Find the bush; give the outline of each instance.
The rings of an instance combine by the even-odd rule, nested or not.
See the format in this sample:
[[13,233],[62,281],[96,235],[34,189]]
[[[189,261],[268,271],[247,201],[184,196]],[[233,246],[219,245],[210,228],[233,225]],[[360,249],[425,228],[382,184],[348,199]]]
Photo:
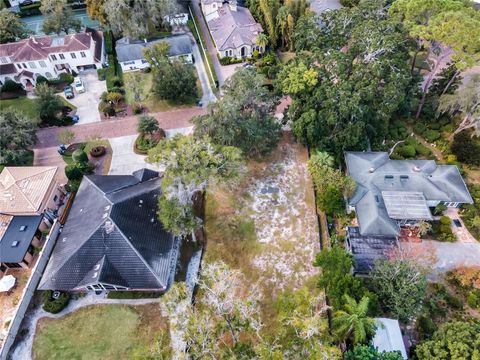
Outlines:
[[451,219],[447,216],[441,216],[439,220],[441,225],[450,226],[451,224]]
[[72,160],[78,163],[84,163],[88,162],[88,157],[86,153],[81,149],[76,149],[72,154]]
[[480,141],[471,137],[469,132],[463,131],[455,136],[451,147],[451,151],[456,155],[458,160],[465,163],[473,165],[480,165]]
[[56,314],[62,311],[68,304],[70,299],[70,295],[68,293],[62,292],[61,293],[58,299],[54,299],[52,298],[53,292],[51,291],[45,291],[44,296],[43,301],[44,299],[43,308],[44,310],[53,314]]
[[122,87],[115,86],[111,88],[108,91],[108,92],[119,93],[123,95],[125,95],[126,92],[124,88]]
[[471,308],[476,309],[479,304],[479,299],[477,293],[473,291],[472,291],[468,293],[467,298],[467,303]]
[[100,68],[102,69],[97,69],[98,80],[103,81],[107,78],[106,77],[107,68]]
[[415,143],[415,149],[418,155],[420,155],[426,157],[430,156],[432,153],[430,149],[419,143]]
[[106,116],[114,116],[115,114],[115,109],[111,104],[107,102],[102,100],[99,104],[98,109],[100,112]]
[[19,83],[16,82],[12,80],[6,80],[0,90],[2,92],[15,92],[23,90],[23,86]]
[[122,87],[123,85],[123,80],[119,77],[117,76],[112,79],[112,83],[113,87]]
[[415,147],[411,145],[406,145],[404,146],[400,146],[398,150],[398,153],[402,156],[406,158],[411,158],[415,157],[416,153]]
[[426,125],[420,122],[415,125],[414,130],[415,132],[421,135],[423,135],[426,130],[427,130]]
[[77,180],[71,180],[66,184],[65,188],[67,192],[76,192],[79,188],[81,183],[81,179]]
[[143,72],[146,73],[150,73],[152,71],[151,67],[147,67],[143,69]]
[[461,310],[463,309],[463,305],[462,301],[458,298],[447,292],[444,296],[444,298],[446,302],[450,307],[454,309]]
[[49,83],[49,80],[45,77],[41,75],[39,75],[36,79],[36,83],[37,85],[43,83]]
[[78,165],[80,164],[70,164],[65,167],[65,173],[66,177],[70,180],[81,180],[83,176],[82,168]]
[[418,318],[417,325],[417,329],[420,339],[426,339],[430,338],[437,329],[437,327],[435,323],[430,316],[421,316]]
[[440,138],[440,136],[441,136],[439,132],[435,130],[428,130],[423,134],[426,139],[428,142],[432,143],[436,140]]
[[221,65],[227,65],[239,63],[243,62],[243,59],[239,59],[231,57],[225,56],[227,57],[220,58],[219,56],[219,61]]
[[135,114],[141,114],[143,111],[143,107],[142,105],[138,103],[134,103],[132,106],[132,112]]
[[66,73],[61,73],[58,79],[50,80],[48,81],[49,85],[53,86],[60,85],[68,85],[74,82],[74,76],[70,74]]

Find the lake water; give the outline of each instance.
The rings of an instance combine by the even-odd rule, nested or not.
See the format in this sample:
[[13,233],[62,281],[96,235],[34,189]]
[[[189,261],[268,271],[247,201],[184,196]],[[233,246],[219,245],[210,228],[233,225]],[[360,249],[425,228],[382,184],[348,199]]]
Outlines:
[[[25,23],[27,28],[33,31],[35,35],[45,35],[42,31],[42,26],[44,19],[44,15],[37,15],[39,16],[34,16],[22,18],[22,21]],[[98,21],[92,20],[88,17],[85,9],[78,9],[74,11],[75,17],[80,20],[82,24],[82,28],[88,27],[98,29],[100,25],[99,25]]]

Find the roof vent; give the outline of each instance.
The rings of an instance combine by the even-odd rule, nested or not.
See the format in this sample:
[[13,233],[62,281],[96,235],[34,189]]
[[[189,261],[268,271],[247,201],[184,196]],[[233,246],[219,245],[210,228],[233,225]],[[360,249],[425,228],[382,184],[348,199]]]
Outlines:
[[99,270],[100,266],[100,264],[96,264],[94,267],[95,272],[96,271]]
[[92,276],[92,278],[96,278],[98,274],[98,272],[95,272]]
[[371,167],[370,169],[369,167],[369,172],[372,173],[375,171],[375,168]]
[[413,169],[414,172],[420,172],[421,171],[420,167],[416,166],[414,166]]
[[112,233],[114,230],[114,225],[112,221],[106,221],[105,224],[105,232],[108,234]]
[[21,232],[25,232],[27,228],[27,226],[23,225],[22,225],[19,230]]
[[400,179],[401,181],[405,181],[409,179],[409,176],[407,175],[400,175]]
[[394,178],[394,176],[392,175],[385,175],[385,180],[393,180]]
[[17,240],[13,241],[11,244],[11,247],[17,247],[19,245],[19,241],[15,241]]

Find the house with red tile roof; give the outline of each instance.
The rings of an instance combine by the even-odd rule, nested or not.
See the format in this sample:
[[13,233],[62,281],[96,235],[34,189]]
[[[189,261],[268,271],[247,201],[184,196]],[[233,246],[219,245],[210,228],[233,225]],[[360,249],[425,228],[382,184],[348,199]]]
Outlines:
[[103,33],[99,31],[87,28],[84,32],[59,36],[34,36],[11,43],[0,44],[0,86],[7,80],[12,80],[21,84],[26,87],[35,87],[37,76],[42,76],[48,79],[55,79],[62,73],[71,73],[90,68],[102,68],[105,61]]

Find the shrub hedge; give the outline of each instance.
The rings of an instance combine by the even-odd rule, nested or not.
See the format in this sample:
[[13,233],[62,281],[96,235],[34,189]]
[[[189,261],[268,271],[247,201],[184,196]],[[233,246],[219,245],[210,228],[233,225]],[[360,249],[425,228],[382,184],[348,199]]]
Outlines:
[[53,299],[52,294],[53,296],[53,291],[45,291],[43,297],[44,295],[43,301],[44,299],[43,308],[44,310],[51,313],[56,314],[63,310],[68,304],[70,299],[70,295],[68,293],[62,292],[61,293],[58,299]]

